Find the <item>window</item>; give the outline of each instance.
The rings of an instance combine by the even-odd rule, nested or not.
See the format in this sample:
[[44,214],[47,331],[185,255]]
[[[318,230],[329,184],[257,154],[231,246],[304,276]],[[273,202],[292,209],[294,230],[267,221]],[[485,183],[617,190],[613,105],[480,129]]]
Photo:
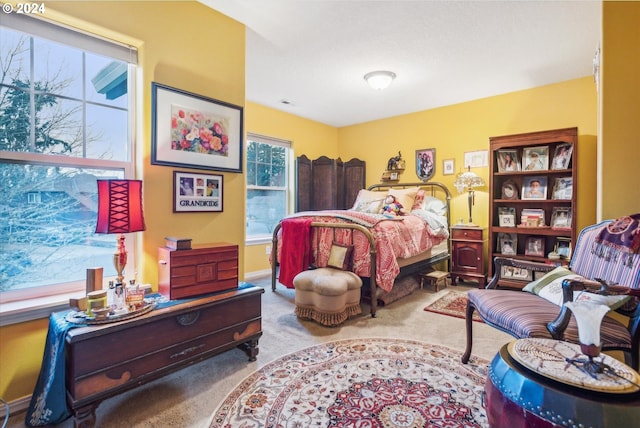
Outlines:
[[274,228],[282,218],[287,215],[288,187],[288,169],[290,153],[290,143],[288,142],[249,134],[247,144],[247,175],[246,234],[247,241],[252,243],[267,242],[271,239]]
[[112,259],[116,236],[95,234],[97,195],[96,179],[133,177],[132,146],[133,78],[137,55],[134,49],[27,16],[5,13],[0,31],[0,176],[2,180],[0,212],[0,299],[5,302],[56,294],[74,290],[84,290],[87,267],[103,266],[105,276],[115,275]]

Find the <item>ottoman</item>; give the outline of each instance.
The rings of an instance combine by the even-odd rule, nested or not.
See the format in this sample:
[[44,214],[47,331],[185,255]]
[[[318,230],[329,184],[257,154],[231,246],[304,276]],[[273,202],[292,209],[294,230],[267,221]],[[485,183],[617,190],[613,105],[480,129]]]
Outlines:
[[352,272],[329,268],[320,268],[312,270],[304,271],[295,276],[293,281],[295,289],[295,314],[300,318],[313,320],[325,326],[336,326],[342,323],[351,316],[361,313],[360,301],[362,282],[361,278]]

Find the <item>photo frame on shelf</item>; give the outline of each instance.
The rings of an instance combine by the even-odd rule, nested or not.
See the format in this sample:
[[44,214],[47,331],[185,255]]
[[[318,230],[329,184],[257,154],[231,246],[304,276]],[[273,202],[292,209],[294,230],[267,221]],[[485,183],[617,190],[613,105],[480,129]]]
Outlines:
[[532,271],[527,269],[510,266],[501,266],[501,278],[507,279],[530,282],[532,279]]
[[501,227],[516,227],[516,209],[513,207],[498,207],[498,211],[499,225]]
[[504,255],[516,255],[517,251],[517,234],[506,233],[500,232],[498,235],[498,246],[497,251]]
[[435,155],[435,148],[416,150],[416,173],[420,180],[425,181],[425,182],[432,178],[435,173],[435,165],[436,160]]
[[508,172],[519,171],[521,170],[520,161],[518,155],[518,151],[509,149],[503,149],[496,152],[497,160],[498,172]]
[[242,173],[243,107],[152,82],[152,131],[151,164],[158,165]]
[[571,209],[568,207],[554,207],[552,213],[550,224],[552,229],[565,229],[570,230],[572,226],[572,218]]
[[519,190],[517,185],[515,181],[509,179],[505,181],[502,185],[501,192],[501,199],[510,200],[519,200]]
[[398,181],[399,179],[399,173],[397,172],[391,172],[389,178],[390,181]]
[[570,259],[572,250],[572,242],[571,238],[565,237],[556,237],[556,243],[554,251],[563,259]]
[[556,146],[554,154],[551,163],[551,170],[563,170],[568,169],[570,164],[571,160],[573,145],[570,143],[563,143]]
[[571,200],[573,193],[573,177],[559,177],[555,179],[554,186],[552,192],[552,198],[556,200]]
[[454,159],[446,159],[444,160],[443,161],[443,175],[452,175],[455,173],[454,166]]
[[547,170],[549,166],[549,146],[538,146],[534,147],[529,147],[523,148],[522,170],[526,171]]
[[525,250],[525,255],[532,256],[543,257],[545,253],[544,250],[545,243],[544,238],[540,237],[528,237],[526,241]]
[[523,181],[522,192],[522,200],[547,200],[547,177],[543,176],[533,176],[531,177],[525,177]]
[[184,212],[223,212],[223,176],[214,174],[194,173],[179,171],[174,171],[173,192],[173,199],[174,203],[173,212],[177,213]]

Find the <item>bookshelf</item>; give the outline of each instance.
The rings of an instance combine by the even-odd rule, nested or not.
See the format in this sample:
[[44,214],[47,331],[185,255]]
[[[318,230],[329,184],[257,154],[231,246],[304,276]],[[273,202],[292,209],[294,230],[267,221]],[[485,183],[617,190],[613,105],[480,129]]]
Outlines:
[[[494,137],[490,137],[489,224],[489,252],[491,261],[497,256],[561,265],[565,265],[569,262],[571,246],[576,237],[577,156],[577,127]],[[513,275],[511,279],[501,279],[499,287],[523,288],[531,278],[524,275]],[[489,278],[494,275],[494,266],[492,261],[489,266]]]

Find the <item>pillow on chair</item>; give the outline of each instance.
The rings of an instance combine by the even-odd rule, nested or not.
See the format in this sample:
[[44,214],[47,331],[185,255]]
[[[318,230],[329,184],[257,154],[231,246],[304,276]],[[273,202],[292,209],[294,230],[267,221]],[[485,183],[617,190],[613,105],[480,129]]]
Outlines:
[[[560,266],[549,272],[541,278],[526,285],[523,290],[537,295],[561,307],[563,302],[562,282],[566,279],[585,280],[582,276],[576,274],[564,267]],[[606,296],[588,292],[574,292],[574,301],[589,301],[598,304],[602,304],[607,306],[612,310],[619,308],[630,299],[630,296],[620,295],[610,296]]]

